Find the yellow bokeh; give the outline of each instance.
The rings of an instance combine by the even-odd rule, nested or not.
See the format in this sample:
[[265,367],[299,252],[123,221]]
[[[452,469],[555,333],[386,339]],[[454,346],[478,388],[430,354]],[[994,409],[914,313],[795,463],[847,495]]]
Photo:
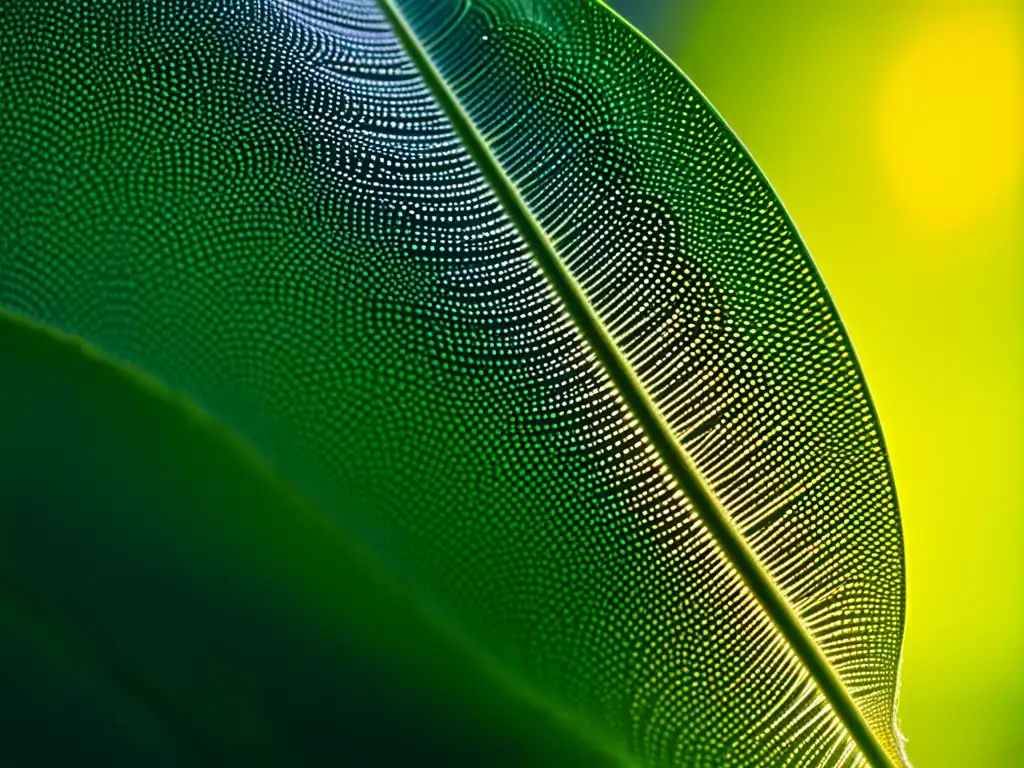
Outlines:
[[880,158],[891,194],[906,216],[924,231],[940,235],[969,226],[1012,192],[1021,169],[1020,116],[1021,68],[1016,20],[1010,9],[979,9],[938,13],[913,25],[881,73],[874,114]]

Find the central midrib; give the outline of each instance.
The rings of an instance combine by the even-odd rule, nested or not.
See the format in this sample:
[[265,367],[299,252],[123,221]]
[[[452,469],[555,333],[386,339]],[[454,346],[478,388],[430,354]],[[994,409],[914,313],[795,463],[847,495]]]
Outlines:
[[782,593],[752,551],[646,391],[625,355],[621,352],[518,190],[426,51],[392,0],[376,0],[404,49],[452,125],[453,130],[477,166],[579,330],[599,360],[640,426],[710,533],[808,673],[873,768],[896,768],[833,668]]

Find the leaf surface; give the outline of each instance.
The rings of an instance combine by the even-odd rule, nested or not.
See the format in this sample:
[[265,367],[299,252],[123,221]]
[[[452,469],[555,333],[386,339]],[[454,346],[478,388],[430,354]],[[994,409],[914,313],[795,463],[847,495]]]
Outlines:
[[0,674],[4,681],[0,753],[4,765],[101,764],[107,766],[402,764],[615,766],[625,764],[605,744],[495,668],[463,636],[394,579],[333,521],[298,495],[287,481],[266,468],[252,450],[192,406],[140,373],[105,359],[95,350],[0,313],[0,425]]
[[901,760],[893,721],[903,617],[903,554],[897,507],[883,441],[848,338],[795,229],[747,153],[695,88],[644,40],[603,6],[581,0],[330,2],[314,0],[88,1],[16,5],[0,15],[3,40],[0,128],[0,303],[146,370],[229,426],[499,664],[646,765],[886,765]]

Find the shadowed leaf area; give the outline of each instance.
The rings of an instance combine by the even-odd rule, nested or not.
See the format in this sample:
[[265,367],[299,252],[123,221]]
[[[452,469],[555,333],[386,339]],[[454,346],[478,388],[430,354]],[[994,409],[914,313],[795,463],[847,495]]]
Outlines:
[[614,765],[614,760],[488,665],[475,649],[398,584],[335,524],[264,467],[252,451],[197,410],[143,377],[96,357],[92,350],[0,315],[0,405],[5,440],[0,445],[0,659],[5,765],[182,765],[402,764],[509,765],[545,764]]
[[[41,2],[12,4],[0,18],[0,305],[15,314],[2,324],[4,641],[13,651],[26,728],[8,719],[0,755],[63,762],[62,743],[101,759],[375,765],[419,759],[470,764],[540,764],[890,766],[902,761],[893,721],[905,599],[899,514],[881,433],[847,336],[796,230],[751,158],[691,83],[639,35],[600,4],[580,0],[421,1],[211,0]],[[43,739],[41,725],[52,712],[75,742]],[[86,340],[88,354],[42,327]]]

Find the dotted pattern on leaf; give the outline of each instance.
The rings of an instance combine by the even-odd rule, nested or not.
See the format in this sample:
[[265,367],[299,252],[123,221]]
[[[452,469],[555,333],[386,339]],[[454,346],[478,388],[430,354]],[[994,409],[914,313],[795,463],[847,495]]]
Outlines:
[[[552,703],[631,751],[643,765],[862,765],[862,758],[802,667],[711,540],[567,315],[374,2],[366,0],[83,0],[73,3],[36,0],[0,13],[0,304],[77,335],[161,378],[238,432],[478,644]],[[582,0],[485,0],[468,4],[406,0],[401,8],[677,435],[813,635],[889,750],[898,752],[892,726],[903,613],[902,541],[885,450],[850,345],[799,237],[747,154],[694,88],[607,10]],[[373,512],[354,519],[338,503],[344,488]]]

